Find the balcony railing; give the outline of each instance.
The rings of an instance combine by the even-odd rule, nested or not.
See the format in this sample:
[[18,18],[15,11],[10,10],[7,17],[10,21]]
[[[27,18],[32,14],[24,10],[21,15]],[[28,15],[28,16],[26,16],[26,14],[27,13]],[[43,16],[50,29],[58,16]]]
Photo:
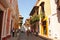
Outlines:
[[36,15],[32,17],[30,21],[31,24],[37,21],[39,21],[39,15]]

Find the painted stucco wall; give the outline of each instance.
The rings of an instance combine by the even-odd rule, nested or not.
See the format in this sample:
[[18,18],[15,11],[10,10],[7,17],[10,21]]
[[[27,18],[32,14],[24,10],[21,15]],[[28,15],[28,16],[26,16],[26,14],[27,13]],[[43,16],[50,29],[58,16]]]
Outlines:
[[[58,18],[57,18],[57,6],[55,2],[55,0],[40,0],[39,3],[36,4],[36,6],[39,6],[41,4],[41,2],[45,2],[45,4],[44,4],[44,10],[45,10],[46,17],[49,19],[47,21],[48,21],[48,37],[55,39],[57,37],[57,40],[60,40],[60,31],[59,30],[60,30],[60,27],[59,26],[60,26],[60,23],[58,22]],[[40,7],[39,7],[39,14],[40,14]],[[41,20],[39,24],[41,23]],[[49,21],[50,21],[50,24],[49,24]],[[50,20],[49,20],[50,19]],[[41,28],[41,27],[40,27]],[[41,30],[41,29],[40,30]]]

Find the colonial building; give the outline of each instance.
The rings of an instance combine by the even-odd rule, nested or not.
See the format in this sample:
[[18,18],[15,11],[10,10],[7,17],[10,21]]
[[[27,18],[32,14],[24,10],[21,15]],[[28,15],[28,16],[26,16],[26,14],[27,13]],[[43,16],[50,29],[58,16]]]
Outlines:
[[[33,8],[30,14],[32,21],[31,22],[33,23],[31,25],[37,24],[35,23],[36,21],[34,21],[36,17],[34,19],[35,13],[37,15],[38,14],[39,15],[39,21],[38,21],[38,24],[39,25],[37,30],[40,30],[38,31],[38,35],[43,36],[43,37],[50,38],[50,39],[56,39],[56,40],[60,40],[60,32],[59,31],[60,30],[60,27],[59,26],[60,26],[60,16],[59,16],[59,13],[60,13],[59,9],[60,10],[60,6],[59,5],[60,5],[60,0],[38,0],[36,4]],[[35,27],[35,26],[33,28]],[[33,21],[33,22],[32,21]]]
[[22,25],[23,23],[23,18],[20,14],[19,17],[19,30]]
[[11,36],[11,31],[13,28],[17,29],[18,25],[18,17],[19,13],[18,8],[17,0],[0,0],[0,40],[7,40],[7,38]]
[[26,19],[24,24],[26,27],[30,27],[30,18]]
[[40,21],[38,11],[39,6],[38,8],[38,6],[34,6],[30,14],[30,21],[31,27],[31,31],[35,32],[33,33],[39,32],[39,19]]

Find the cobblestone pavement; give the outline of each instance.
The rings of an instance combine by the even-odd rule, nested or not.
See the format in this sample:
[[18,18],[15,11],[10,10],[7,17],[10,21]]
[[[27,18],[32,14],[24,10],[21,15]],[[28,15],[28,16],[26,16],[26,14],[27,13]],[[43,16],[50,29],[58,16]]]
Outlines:
[[18,40],[44,40],[32,34],[28,34],[30,35],[28,37],[26,33],[21,33],[20,31],[20,34],[18,38]]
[[30,35],[28,37],[26,33],[21,33],[21,31],[17,37],[12,37],[8,40],[44,40],[39,37],[32,34],[28,34]]

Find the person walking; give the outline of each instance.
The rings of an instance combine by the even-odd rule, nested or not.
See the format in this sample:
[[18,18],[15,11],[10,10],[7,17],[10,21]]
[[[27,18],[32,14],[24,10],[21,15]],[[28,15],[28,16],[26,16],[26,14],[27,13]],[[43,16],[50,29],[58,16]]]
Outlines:
[[12,35],[14,38],[14,36],[15,31],[13,27],[12,31]]

